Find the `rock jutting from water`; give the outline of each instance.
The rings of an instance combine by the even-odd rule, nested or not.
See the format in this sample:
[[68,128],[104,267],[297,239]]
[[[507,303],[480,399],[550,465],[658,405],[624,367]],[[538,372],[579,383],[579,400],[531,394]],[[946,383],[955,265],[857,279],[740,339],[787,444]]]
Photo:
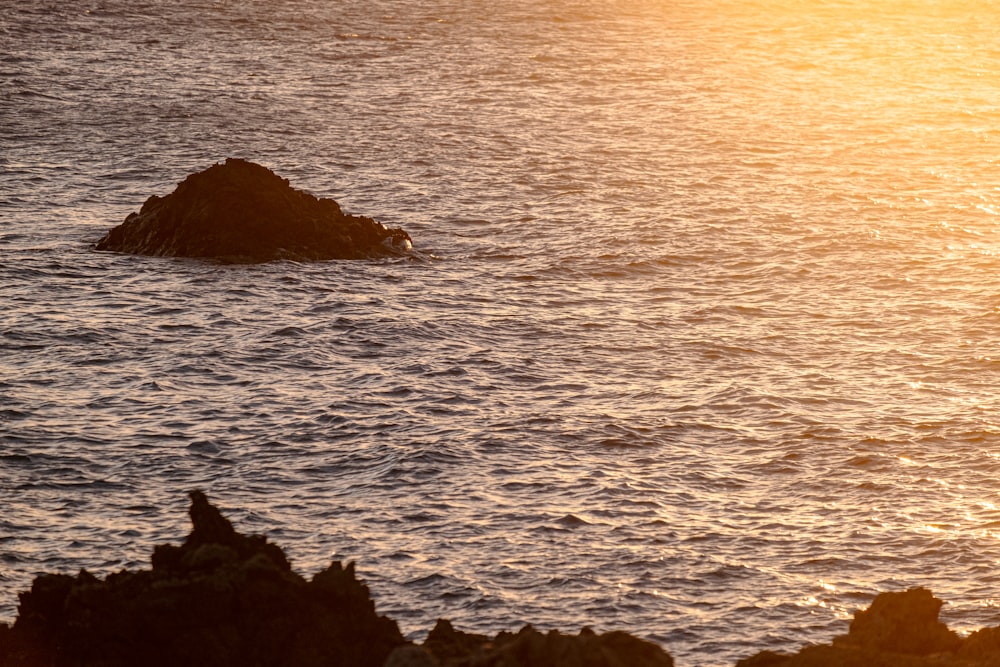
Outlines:
[[448,621],[440,621],[422,648],[407,643],[394,620],[377,614],[367,587],[356,578],[353,564],[334,563],[308,581],[293,571],[282,549],[259,536],[244,536],[197,490],[191,494],[190,516],[194,528],[181,546],[161,545],[153,549],[152,570],[122,571],[100,579],[83,570],[76,576],[48,573],[35,578],[30,591],[19,594],[18,617],[12,627],[0,623],[0,664],[4,667],[177,667],[243,667],[250,664],[262,667],[503,667],[672,667],[673,661],[660,647],[619,631],[599,635],[585,629],[577,636],[539,632],[527,626],[517,634],[502,633],[491,639],[454,630]]
[[[576,635],[539,631],[527,625],[517,633],[501,632],[493,637],[458,631],[447,620],[439,620],[421,646],[405,641],[395,621],[377,614],[367,587],[356,578],[354,565],[335,562],[308,581],[293,571],[283,551],[263,537],[240,535],[203,493],[194,490],[189,511],[193,529],[181,546],[161,545],[154,548],[151,570],[122,571],[100,579],[82,570],[78,575],[44,574],[35,579],[30,590],[19,595],[18,617],[12,627],[0,622],[0,665],[7,667],[160,667],[183,665],[194,667],[491,667],[673,667],[673,660],[660,646],[623,632],[596,633],[585,628]],[[846,636],[787,655],[766,650],[737,663],[737,667],[1000,667],[1000,627],[985,628],[963,639],[937,619],[942,602],[924,588],[879,594],[868,609],[857,611]]]
[[917,587],[901,592],[880,593],[868,608],[857,611],[846,635],[835,638],[830,644],[809,646],[792,655],[765,651],[737,663],[737,667],[1000,667],[1000,627],[981,629],[964,639],[937,619],[943,602],[926,589]]
[[411,239],[403,229],[387,227],[371,218],[345,214],[335,200],[317,197],[291,187],[288,181],[265,167],[242,159],[229,158],[225,162],[189,176],[165,197],[150,196],[137,214],[133,213],[96,243],[95,249],[143,255],[207,258],[236,262],[263,262],[281,259],[304,261],[371,258],[404,252],[411,247]]
[[263,538],[240,535],[201,492],[192,492],[190,514],[194,528],[182,546],[161,545],[154,548],[151,571],[113,573],[102,580],[82,570],[76,577],[52,573],[36,577],[30,591],[19,594],[18,618],[10,629],[0,625],[0,665],[31,667],[46,665],[101,665],[107,667],[201,665],[207,666],[276,665],[380,667],[393,649],[406,643],[394,621],[376,614],[367,587],[356,579],[353,566],[336,562],[307,581],[292,571],[282,549]]

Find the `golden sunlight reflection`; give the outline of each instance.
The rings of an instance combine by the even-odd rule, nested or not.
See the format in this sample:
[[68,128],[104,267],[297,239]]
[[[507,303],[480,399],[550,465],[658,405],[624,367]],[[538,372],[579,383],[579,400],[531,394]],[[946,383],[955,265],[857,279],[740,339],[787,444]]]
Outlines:
[[[1000,213],[996,183],[995,128],[982,120],[993,115],[999,101],[996,73],[974,55],[995,51],[994,36],[1000,33],[1000,12],[973,10],[967,2],[894,1],[860,4],[845,2],[792,2],[788,0],[762,0],[750,3],[726,3],[730,11],[718,13],[729,22],[737,15],[744,39],[716,57],[716,66],[727,87],[719,92],[741,106],[751,97],[760,110],[741,125],[738,118],[726,117],[721,130],[740,143],[752,136],[757,146],[768,146],[775,166],[786,164],[777,158],[791,145],[786,119],[797,118],[798,146],[838,146],[821,154],[826,161],[844,168],[845,177],[867,185],[885,205],[901,211],[923,211],[922,218],[940,218],[948,210],[963,210],[991,219]],[[930,178],[937,180],[937,190],[912,187],[911,173],[925,183]]]
[[[880,590],[925,585],[980,627],[1000,582],[1000,193],[1000,0],[562,0],[531,2],[219,2],[210,17],[189,11],[194,4],[103,0],[94,17],[52,0],[27,0],[16,40],[6,10],[0,40],[21,43],[2,68],[15,94],[0,96],[8,131],[3,227],[0,285],[11,297],[0,335],[0,421],[11,538],[0,555],[0,622],[34,570],[97,566],[104,548],[136,561],[155,543],[184,538],[178,490],[203,486],[236,510],[241,529],[274,534],[303,574],[328,567],[330,557],[358,562],[377,601],[416,638],[441,617],[490,634],[521,618],[553,627],[618,626],[669,643],[682,664],[731,665],[750,647],[789,650],[800,641],[825,641]],[[259,159],[304,187],[413,230],[416,250],[375,260],[233,264],[91,252],[89,234],[195,170],[235,152]]]

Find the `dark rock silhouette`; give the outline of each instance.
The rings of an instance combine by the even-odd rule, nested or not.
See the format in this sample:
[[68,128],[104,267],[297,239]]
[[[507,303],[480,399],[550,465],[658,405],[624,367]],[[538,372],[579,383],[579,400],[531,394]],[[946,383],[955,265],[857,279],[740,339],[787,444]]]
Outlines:
[[[430,663],[421,663],[412,652],[407,656],[412,662],[399,662],[398,667],[416,666],[425,664],[447,667],[673,667],[673,660],[661,647],[623,632],[612,632],[597,634],[585,627],[577,636],[565,635],[557,631],[542,633],[527,625],[516,633],[502,632],[494,638],[456,631],[448,620],[440,620],[422,646]],[[391,667],[395,653],[385,667]]]
[[422,646],[441,663],[447,663],[466,659],[478,653],[482,653],[485,647],[490,646],[491,640],[487,636],[457,631],[448,620],[440,619],[428,635]]
[[30,591],[20,594],[19,615],[12,628],[0,624],[0,664],[5,667],[68,666],[118,667],[165,666],[381,667],[393,649],[405,643],[394,621],[377,615],[367,587],[356,579],[353,565],[336,562],[307,581],[292,571],[283,551],[263,538],[240,535],[200,491],[191,493],[192,532],[182,546],[160,546],[154,551],[152,571],[114,573],[102,581],[83,570],[78,576],[44,575],[36,578]]
[[960,637],[937,618],[943,603],[925,588],[914,588],[903,592],[889,592],[878,595],[869,608],[856,612],[847,636],[839,641],[844,644],[853,645],[880,651],[918,655],[955,651],[961,643]]
[[517,634],[502,633],[493,639],[457,631],[446,621],[439,621],[422,648],[405,642],[393,620],[377,615],[367,587],[356,579],[354,565],[337,562],[308,581],[293,572],[283,551],[263,537],[241,535],[200,490],[190,492],[192,531],[181,546],[161,545],[153,549],[152,570],[115,573],[102,580],[82,570],[76,577],[51,573],[36,578],[30,591],[21,593],[17,619],[12,627],[0,623],[0,667],[350,667],[672,667],[673,661],[660,647],[618,631],[598,635],[586,629],[574,638],[553,631],[544,635],[527,626]]
[[[190,493],[192,530],[182,545],[158,545],[154,550],[151,570],[123,571],[100,579],[83,570],[76,576],[49,573],[36,578],[30,590],[19,595],[18,617],[12,627],[0,622],[0,667],[203,667],[622,667],[673,667],[673,660],[661,647],[623,632],[596,633],[586,628],[573,637],[553,630],[543,634],[528,625],[516,633],[502,632],[493,637],[461,632],[442,619],[419,647],[405,641],[394,621],[377,614],[367,587],[356,578],[353,564],[334,563],[308,581],[292,571],[284,552],[264,537],[241,535],[200,490]],[[857,611],[848,633],[825,645],[807,647],[793,655],[764,651],[738,662],[736,667],[1000,667],[1000,627],[982,629],[963,639],[937,619],[942,603],[923,587],[878,595],[868,609]]]
[[982,630],[964,640],[938,620],[938,613],[943,603],[924,588],[915,588],[902,592],[891,592],[879,594],[868,609],[856,612],[847,635],[836,638],[828,645],[806,647],[796,654],[788,655],[765,651],[737,663],[737,667],[981,667],[1000,665],[1000,647],[998,629]]
[[244,160],[230,158],[201,172],[190,175],[165,197],[151,196],[137,213],[130,214],[122,224],[114,228],[95,245],[96,249],[147,255],[208,258],[237,262],[261,262],[282,259],[309,261],[368,258],[398,253],[409,248],[411,240],[405,230],[388,228],[371,218],[344,214],[335,200],[320,198],[290,187],[289,182],[263,166]]

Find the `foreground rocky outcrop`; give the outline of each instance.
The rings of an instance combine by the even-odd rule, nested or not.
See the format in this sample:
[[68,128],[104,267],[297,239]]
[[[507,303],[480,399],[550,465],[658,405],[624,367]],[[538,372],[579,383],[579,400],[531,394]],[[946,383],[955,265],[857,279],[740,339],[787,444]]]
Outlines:
[[428,636],[422,647],[405,647],[395,650],[384,667],[673,667],[673,659],[659,646],[623,632],[595,633],[586,627],[577,636],[565,635],[555,630],[542,633],[527,625],[517,633],[501,632],[493,638],[455,630],[449,621],[440,620]]
[[122,224],[114,228],[95,245],[96,249],[144,255],[208,258],[236,262],[262,262],[280,259],[303,261],[368,258],[402,252],[411,246],[410,236],[401,229],[391,229],[370,218],[345,214],[335,200],[316,197],[291,187],[289,182],[263,166],[244,160],[230,158],[201,172],[190,175],[165,197],[151,196],[137,213],[130,214]]
[[869,608],[856,612],[847,635],[835,638],[831,644],[807,647],[792,656],[766,651],[737,663],[737,667],[1000,667],[1000,628],[990,628],[978,631],[963,639],[937,619],[943,602],[925,588],[914,588],[903,592],[890,592],[879,594]]
[[154,548],[151,570],[118,572],[102,580],[82,570],[77,576],[46,574],[35,579],[30,591],[21,593],[17,619],[12,627],[0,623],[0,666],[9,667],[342,667],[672,667],[673,661],[660,647],[618,631],[601,635],[585,630],[575,637],[553,632],[542,634],[529,627],[516,634],[502,633],[493,638],[459,632],[441,620],[421,648],[405,642],[395,622],[377,614],[367,587],[356,578],[353,564],[334,563],[308,581],[293,572],[283,551],[263,537],[241,535],[201,492],[191,492],[192,531],[181,546],[163,545]]
[[[191,492],[192,531],[181,546],[163,545],[154,548],[151,570],[123,571],[100,579],[82,570],[77,576],[46,574],[35,579],[30,590],[20,594],[19,614],[13,626],[0,623],[0,667],[245,667],[673,667],[673,660],[661,647],[620,631],[597,634],[587,628],[572,636],[555,631],[542,633],[528,625],[517,633],[502,632],[493,637],[457,631],[448,620],[440,620],[421,646],[405,642],[395,621],[377,614],[367,587],[356,578],[353,565],[337,562],[308,580],[293,572],[283,551],[263,537],[241,535],[200,491]],[[807,647],[793,655],[764,651],[737,663],[737,667],[1000,667],[1000,627],[982,629],[963,639],[938,620],[942,602],[923,587],[878,595],[868,609],[857,611],[847,634],[825,645]]]
[[307,581],[293,572],[282,550],[264,538],[241,536],[201,492],[192,492],[190,514],[194,528],[182,546],[164,545],[154,549],[151,571],[119,572],[101,580],[82,570],[76,577],[48,573],[35,579],[30,591],[20,594],[19,614],[12,628],[0,627],[0,666],[71,666],[117,667],[198,665],[224,667],[245,665],[380,667],[393,649],[405,643],[394,620],[377,615],[367,587],[356,579],[353,565],[336,562]]

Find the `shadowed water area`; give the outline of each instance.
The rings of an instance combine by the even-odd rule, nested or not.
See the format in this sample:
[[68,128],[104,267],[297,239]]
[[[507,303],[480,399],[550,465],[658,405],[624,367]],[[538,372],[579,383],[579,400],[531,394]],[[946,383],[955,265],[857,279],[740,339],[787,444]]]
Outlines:
[[[765,648],[788,649],[843,633],[850,614],[880,591],[924,585],[947,602],[941,618],[958,630],[999,624],[1000,542],[1000,322],[997,133],[1000,8],[991,2],[688,2],[557,0],[546,2],[118,1],[70,3],[29,0],[3,9],[0,32],[0,502],[0,618],[14,618],[17,595],[39,571],[104,573],[144,563],[154,545],[185,534],[183,490],[203,487],[243,529],[268,534],[306,575],[339,559],[354,559],[379,608],[417,639],[443,615],[465,630],[489,633],[531,622],[540,628],[625,630],[663,644],[682,665],[725,665]],[[231,155],[259,162],[301,188],[412,235],[412,256],[370,261],[239,265],[93,252],[91,245],[154,194]]]

